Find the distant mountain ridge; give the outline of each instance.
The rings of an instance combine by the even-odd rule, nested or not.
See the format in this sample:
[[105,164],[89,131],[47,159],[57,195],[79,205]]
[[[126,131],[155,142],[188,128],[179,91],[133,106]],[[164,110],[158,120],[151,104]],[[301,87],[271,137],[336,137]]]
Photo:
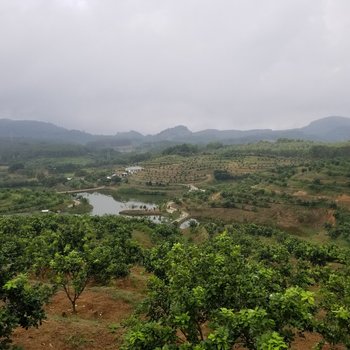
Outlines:
[[69,130],[55,125],[51,123],[38,121],[0,119],[0,138],[13,139],[23,139],[41,141],[72,143],[83,144],[92,144],[99,147],[111,147],[115,148],[122,147],[130,147],[146,144],[155,144],[164,142],[177,143],[198,143],[221,142],[227,144],[254,142],[262,140],[268,140],[272,141],[281,138],[288,138],[330,142],[337,142],[350,140],[350,118],[336,116],[332,116],[313,121],[307,126],[300,128],[281,130],[262,129],[248,130],[224,130],[208,129],[196,132],[192,132],[185,126],[181,125],[166,129],[155,135],[144,135],[136,131],[120,132],[113,135],[95,135],[77,130]]
[[150,135],[147,137],[151,140],[154,139],[160,141],[175,141],[179,139],[191,137],[193,134],[186,126],[180,125],[178,126],[174,126],[176,127],[166,129],[155,135]]
[[345,140],[350,140],[350,118],[340,117],[332,116],[334,117],[328,117],[313,121],[307,126],[302,129],[304,133],[310,135],[314,135],[322,139],[325,139],[330,141]]
[[48,122],[29,120],[20,120],[0,119],[0,138],[7,138],[11,139],[16,138],[22,138],[32,140],[54,141],[59,142],[85,143],[95,139],[93,135],[77,130],[69,130],[67,129]]

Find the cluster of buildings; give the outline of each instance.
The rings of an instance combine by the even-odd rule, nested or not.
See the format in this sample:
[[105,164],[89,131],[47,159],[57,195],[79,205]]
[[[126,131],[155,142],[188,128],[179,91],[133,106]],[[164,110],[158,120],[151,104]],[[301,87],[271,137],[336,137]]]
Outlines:
[[118,175],[121,177],[127,177],[127,176],[135,174],[143,170],[144,168],[140,166],[129,166],[131,167],[126,167],[124,172],[122,172]]

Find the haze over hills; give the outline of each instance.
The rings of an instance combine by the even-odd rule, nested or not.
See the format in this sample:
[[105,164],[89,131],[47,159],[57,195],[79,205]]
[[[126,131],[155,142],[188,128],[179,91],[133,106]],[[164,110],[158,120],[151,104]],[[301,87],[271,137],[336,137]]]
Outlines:
[[62,142],[85,143],[93,139],[93,135],[77,130],[69,130],[55,125],[51,123],[32,120],[20,120],[0,119],[0,138],[18,139],[18,138],[34,140],[57,141]]
[[318,141],[334,142],[350,140],[350,118],[332,116],[313,121],[308,125],[301,128],[282,130],[261,129],[251,130],[224,130],[208,129],[196,132],[190,131],[187,127],[182,125],[166,129],[155,135],[143,135],[137,131],[122,132],[112,135],[95,135],[76,130],[69,130],[50,123],[37,121],[23,121],[4,119],[0,119],[0,138],[13,140],[19,139],[54,142],[86,144],[93,144],[99,147],[131,147],[143,144],[155,144],[163,142],[178,143],[198,143],[221,142],[228,144],[254,142],[262,140],[275,140],[282,138],[302,139]]

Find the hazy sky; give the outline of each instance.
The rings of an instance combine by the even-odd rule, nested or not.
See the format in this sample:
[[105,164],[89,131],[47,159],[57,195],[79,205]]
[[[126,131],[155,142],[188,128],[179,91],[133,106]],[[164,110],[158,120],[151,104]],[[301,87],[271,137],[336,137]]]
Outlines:
[[271,128],[277,129],[303,126],[312,120],[331,115],[350,116],[350,0],[345,0],[0,0],[0,118],[46,120],[65,127],[100,133],[113,133],[133,129],[146,133],[153,133],[182,123],[193,130],[209,128],[228,129]]

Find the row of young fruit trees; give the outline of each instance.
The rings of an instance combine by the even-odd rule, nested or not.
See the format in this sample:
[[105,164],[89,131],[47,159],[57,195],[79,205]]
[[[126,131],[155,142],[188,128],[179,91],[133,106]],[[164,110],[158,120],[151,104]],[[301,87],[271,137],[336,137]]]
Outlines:
[[[315,245],[290,236],[276,229],[249,224],[220,227],[214,224],[208,224],[209,239],[201,244],[186,242],[176,227],[152,224],[146,221],[110,216],[97,217],[48,215],[44,216],[9,216],[0,218],[0,349],[10,348],[12,331],[19,326],[26,327],[39,326],[45,315],[43,307],[59,287],[64,290],[72,306],[72,312],[76,312],[76,302],[88,283],[106,285],[112,279],[127,275],[134,264],[143,265],[151,274],[148,286],[148,296],[125,325],[124,350],[166,349],[227,350],[239,345],[250,349],[288,349],[295,337],[307,332],[314,332],[320,335],[319,349],[326,342],[332,345],[340,344],[350,349],[350,255],[348,250],[339,248],[334,245]],[[155,247],[148,249],[142,248],[131,238],[134,229],[150,232],[155,243]]]

